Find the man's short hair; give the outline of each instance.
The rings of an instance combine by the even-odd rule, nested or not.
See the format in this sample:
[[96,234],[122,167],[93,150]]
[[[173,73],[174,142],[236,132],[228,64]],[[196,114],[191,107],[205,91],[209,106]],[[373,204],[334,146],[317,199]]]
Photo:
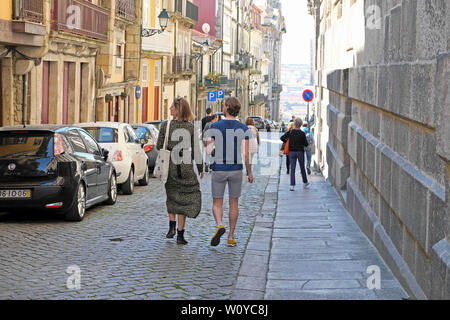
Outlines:
[[206,110],[206,114],[211,114],[212,113],[212,109],[211,108],[207,108]]
[[241,108],[241,105],[238,99],[234,97],[227,97],[224,101],[225,106],[227,106],[227,113],[232,116],[234,117],[238,116],[239,113]]

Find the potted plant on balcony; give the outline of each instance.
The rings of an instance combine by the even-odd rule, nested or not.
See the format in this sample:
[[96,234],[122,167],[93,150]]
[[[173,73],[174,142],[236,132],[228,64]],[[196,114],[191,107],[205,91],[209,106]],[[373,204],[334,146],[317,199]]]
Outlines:
[[128,96],[129,95],[125,92],[121,92],[121,94],[120,94],[123,99],[126,99]]
[[204,85],[202,81],[200,81],[199,84],[199,90],[204,90]]
[[105,95],[105,102],[108,102],[106,103],[111,102],[113,101],[113,96],[109,94]]

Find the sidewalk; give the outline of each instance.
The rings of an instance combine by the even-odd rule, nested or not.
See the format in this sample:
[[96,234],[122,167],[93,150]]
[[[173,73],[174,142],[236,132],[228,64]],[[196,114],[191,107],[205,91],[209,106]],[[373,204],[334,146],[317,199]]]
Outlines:
[[[385,264],[375,248],[361,231],[350,215],[342,205],[333,187],[319,175],[310,176],[311,187],[304,189],[301,182],[293,193],[289,189],[289,177],[283,164],[279,181],[272,179],[267,189],[261,216],[257,218],[240,270],[238,278],[231,299],[302,300],[330,299],[337,300],[365,300],[388,299],[396,300],[409,297]],[[370,290],[366,285],[373,272],[367,273],[369,266],[379,266],[381,273],[381,289]]]

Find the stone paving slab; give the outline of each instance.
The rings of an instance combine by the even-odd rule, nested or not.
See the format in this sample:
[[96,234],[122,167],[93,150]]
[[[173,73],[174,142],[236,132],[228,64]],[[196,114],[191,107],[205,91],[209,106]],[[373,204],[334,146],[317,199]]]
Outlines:
[[[277,212],[274,223],[273,235],[266,289],[264,299],[293,299],[297,300],[346,299],[356,300],[399,299],[409,297],[387,267],[374,247],[361,231],[341,203],[334,189],[319,175],[310,176],[311,186],[305,190],[302,186],[297,186],[294,192],[289,191],[289,177],[281,174],[280,179]],[[379,266],[381,275],[381,290],[372,290],[367,288],[367,280],[371,274],[367,274],[367,268],[373,265]]]

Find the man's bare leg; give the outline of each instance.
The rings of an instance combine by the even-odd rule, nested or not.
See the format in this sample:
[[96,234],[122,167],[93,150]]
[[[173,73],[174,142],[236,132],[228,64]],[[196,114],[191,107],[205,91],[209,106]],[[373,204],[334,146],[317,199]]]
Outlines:
[[230,229],[228,239],[234,239],[234,234],[235,228],[237,224],[239,213],[239,206],[238,208],[239,199],[237,198],[231,198],[230,196],[229,201],[229,219]]

